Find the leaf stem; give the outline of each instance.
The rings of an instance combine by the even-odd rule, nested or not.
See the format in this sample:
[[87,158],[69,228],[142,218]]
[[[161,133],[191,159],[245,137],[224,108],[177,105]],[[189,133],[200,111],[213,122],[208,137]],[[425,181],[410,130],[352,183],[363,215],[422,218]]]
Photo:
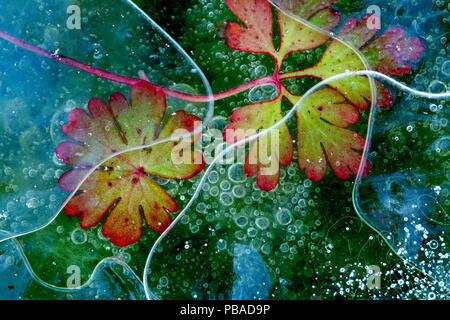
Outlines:
[[283,73],[280,74],[280,80],[285,80],[295,78],[303,77],[307,76],[312,77],[316,77],[312,75],[308,75],[305,71],[307,69],[302,69],[304,70],[299,70]]
[[274,76],[268,76],[266,77],[260,78],[246,83],[234,88],[220,93],[214,94],[212,96],[192,95],[176,91],[171,90],[166,88],[163,88],[164,93],[169,96],[182,100],[194,102],[207,102],[211,100],[218,100],[230,97],[244,91],[263,84],[267,84],[271,83],[278,86],[278,82]]
[[[127,77],[119,75],[88,65],[76,60],[56,53],[52,53],[15,37],[5,32],[0,30],[0,37],[24,49],[55,61],[64,65],[78,69],[96,76],[116,82],[132,86],[142,81],[146,81],[151,85],[163,91],[165,94],[174,98],[192,102],[207,102],[213,100],[220,100],[234,95],[259,85],[271,83],[278,87],[279,83],[278,74],[257,79],[244,84],[229,90],[209,96],[210,95],[193,95],[176,91],[155,85],[144,79]],[[139,74],[141,78],[143,75]]]

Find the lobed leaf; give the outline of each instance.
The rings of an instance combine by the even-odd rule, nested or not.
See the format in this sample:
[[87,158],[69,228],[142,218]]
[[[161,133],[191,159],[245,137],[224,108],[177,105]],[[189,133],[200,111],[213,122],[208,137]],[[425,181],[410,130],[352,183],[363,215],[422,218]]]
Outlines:
[[[174,199],[156,183],[152,177],[176,179],[189,179],[204,168],[203,156],[189,147],[199,138],[197,134],[194,138],[166,142],[142,149],[120,154],[102,164],[84,181],[79,190],[65,207],[65,213],[71,216],[80,215],[81,227],[89,228],[99,223],[103,217],[108,216],[102,228],[104,236],[109,237],[115,245],[124,246],[137,242],[142,234],[142,216],[150,228],[156,231],[164,231],[171,221],[170,212],[178,211],[178,206]],[[56,149],[57,156],[66,163],[78,167],[68,171],[60,177],[59,184],[64,191],[73,191],[87,174],[89,169],[106,157],[128,148],[147,144],[153,141],[170,138],[176,130],[182,129],[192,133],[196,121],[200,121],[196,116],[187,114],[182,110],[171,115],[164,126],[160,129],[166,108],[164,95],[144,81],[130,88],[131,105],[122,94],[116,93],[112,94],[108,104],[97,98],[91,99],[88,105],[89,113],[81,109],[75,109],[69,115],[69,123],[63,126],[63,132],[76,142],[66,141],[59,144]],[[179,144],[183,147],[181,150],[190,152],[191,162],[175,162],[173,149]]]
[[[328,88],[318,91],[306,98],[296,113],[297,119],[298,159],[299,167],[306,172],[307,177],[317,182],[325,176],[328,162],[337,177],[347,180],[353,172],[356,176],[363,156],[355,151],[363,151],[365,143],[365,139],[357,133],[347,129],[349,125],[356,123],[360,119],[358,110],[352,105],[347,102],[345,98],[334,89]],[[361,175],[367,174],[370,169],[370,164],[365,158]],[[301,96],[288,95],[291,103],[295,104]]]
[[230,10],[244,23],[245,27],[236,22],[228,21],[225,30],[226,42],[229,47],[236,50],[258,53],[264,53],[273,55],[275,51],[272,38],[273,38],[272,27],[273,21],[272,12],[272,8],[268,1],[264,0],[250,0],[246,1],[236,0],[227,0],[226,3]]
[[[403,61],[413,61],[419,59],[424,48],[419,39],[415,37],[406,38],[404,30],[400,28],[391,28],[369,45],[366,44],[375,37],[377,31],[367,28],[367,20],[369,15],[358,21],[354,17],[346,21],[338,36],[345,44],[338,40],[333,40],[326,50],[318,64],[292,74],[293,77],[304,76],[311,76],[323,80],[335,75],[351,71],[367,70],[360,55],[362,53],[369,64],[369,68],[391,75],[402,75],[411,71],[411,66]],[[366,109],[372,96],[369,80],[362,75],[348,79],[343,79],[332,82],[330,86],[338,90],[353,104],[362,109]],[[389,107],[393,100],[390,91],[377,81],[376,86],[378,107],[382,108]],[[361,53],[355,51],[361,49]]]
[[[277,10],[277,15],[280,34],[280,47],[275,49],[273,41],[273,17],[271,4],[266,0],[227,0],[226,3],[229,8],[245,26],[243,26],[236,22],[228,21],[225,30],[226,44],[232,49],[256,53],[263,53],[271,55],[279,67],[287,55],[293,52],[306,50],[318,47],[328,41],[329,35],[323,32],[320,32],[304,24],[285,15],[285,14]],[[328,8],[336,0],[324,1],[299,1],[296,5],[301,17],[326,30],[330,30],[338,25],[340,20],[340,15],[338,12]]]
[[[279,181],[279,164],[286,166],[291,163],[293,155],[293,144],[291,135],[286,124],[282,124],[281,126],[269,133],[264,135],[251,144],[249,152],[245,160],[244,169],[247,176],[257,176],[256,182],[260,189],[269,191],[276,187]],[[230,117],[231,123],[224,129],[225,133],[225,140],[229,143],[234,143],[242,140],[262,130],[270,127],[281,120],[283,116],[281,110],[281,104],[282,98],[279,96],[273,100],[252,104],[238,109],[233,112]]]

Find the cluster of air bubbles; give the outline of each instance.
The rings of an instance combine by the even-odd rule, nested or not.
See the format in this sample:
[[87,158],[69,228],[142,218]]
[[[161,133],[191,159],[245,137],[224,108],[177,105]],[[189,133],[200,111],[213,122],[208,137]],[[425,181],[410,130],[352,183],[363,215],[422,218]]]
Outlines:
[[248,99],[253,103],[267,101],[272,100],[276,98],[278,94],[278,90],[276,86],[273,84],[265,84],[263,85],[257,86],[251,89],[248,94]]
[[397,299],[401,300],[418,299],[428,300],[441,299],[447,299],[449,291],[444,281],[436,280],[426,276],[409,264],[405,263],[401,264],[397,264],[393,266],[385,262],[380,262],[376,265],[366,265],[360,262],[357,262],[341,267],[334,265],[324,266],[316,272],[329,274],[332,285],[332,288],[327,288],[322,292],[323,298],[332,298],[373,299],[377,300],[384,299]]
[[[450,76],[450,61],[448,58],[448,38],[444,36],[439,28],[427,28],[426,34],[423,34],[425,41],[425,45],[428,51],[427,58],[421,67],[414,80],[414,86],[421,90],[433,93],[444,93],[449,91],[448,77]],[[419,26],[431,24],[431,21],[435,18],[425,18],[421,23],[417,23],[421,19],[416,19],[413,24],[418,28]],[[444,2],[442,1],[436,1],[436,5],[438,6]],[[418,33],[420,30],[416,30]]]

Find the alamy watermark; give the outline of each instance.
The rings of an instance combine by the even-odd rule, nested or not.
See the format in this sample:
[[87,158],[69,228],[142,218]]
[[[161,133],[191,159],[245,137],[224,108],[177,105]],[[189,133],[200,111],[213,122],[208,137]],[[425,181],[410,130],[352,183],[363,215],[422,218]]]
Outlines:
[[375,5],[372,5],[367,8],[367,14],[370,14],[367,21],[367,28],[371,30],[377,30],[381,29],[381,10],[379,6]]
[[66,25],[68,29],[73,30],[80,30],[81,28],[81,10],[79,6],[75,5],[71,5],[69,6],[68,6],[66,11],[69,16],[66,21]]
[[66,284],[67,288],[79,288],[81,284],[81,270],[79,266],[75,265],[72,265],[67,268],[67,274],[71,275],[67,278]]
[[379,266],[375,265],[371,265],[366,267],[367,274],[368,276],[366,284],[368,289],[381,289],[381,269]]

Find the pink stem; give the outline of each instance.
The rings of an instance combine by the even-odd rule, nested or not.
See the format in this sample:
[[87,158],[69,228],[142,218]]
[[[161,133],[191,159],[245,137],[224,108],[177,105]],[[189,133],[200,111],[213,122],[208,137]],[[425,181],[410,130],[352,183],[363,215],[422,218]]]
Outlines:
[[164,93],[169,96],[182,100],[194,102],[207,102],[211,100],[218,100],[230,97],[251,88],[259,85],[264,84],[272,83],[278,87],[278,83],[274,76],[268,76],[266,77],[260,78],[223,92],[211,95],[211,96],[206,95],[200,96],[202,95],[192,95],[164,88]]
[[[108,80],[132,86],[144,80],[141,79],[132,78],[114,74],[104,70],[90,66],[71,58],[61,55],[52,53],[48,51],[21,40],[5,32],[0,30],[0,37],[20,47],[37,54],[55,61],[64,65],[69,66]],[[232,89],[213,95],[193,95],[180,92],[157,86],[148,82],[153,86],[160,89],[167,95],[179,99],[192,102],[207,102],[213,100],[218,100],[226,98],[261,84],[272,83],[279,87],[279,79],[275,76],[269,76],[254,80]]]

